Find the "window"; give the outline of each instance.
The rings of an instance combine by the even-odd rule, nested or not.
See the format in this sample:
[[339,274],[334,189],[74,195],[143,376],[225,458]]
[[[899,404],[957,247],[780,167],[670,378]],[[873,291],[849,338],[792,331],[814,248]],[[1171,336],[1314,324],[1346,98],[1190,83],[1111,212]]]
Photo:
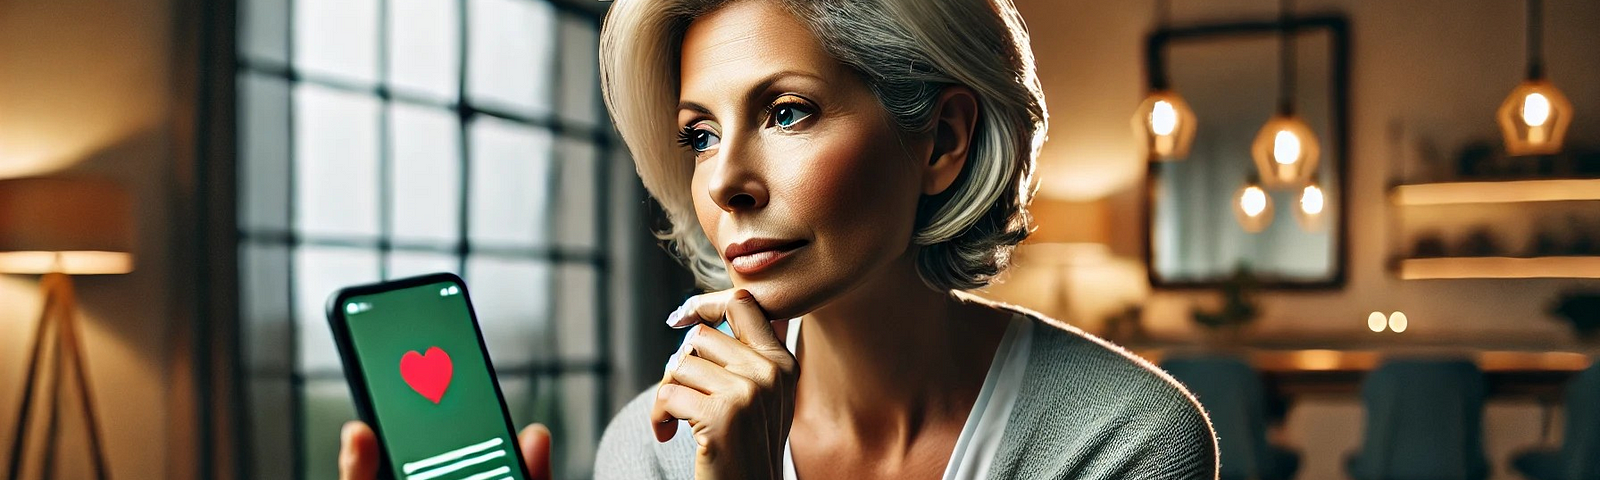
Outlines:
[[612,165],[627,161],[613,137],[600,102],[596,58],[600,15],[593,6],[550,0],[239,0],[237,85],[239,178],[237,187],[244,388],[246,473],[252,478],[334,478],[339,428],[355,413],[322,309],[328,294],[341,286],[439,271],[455,272],[467,280],[515,423],[545,422],[555,431],[555,472],[562,478],[588,478],[596,445],[610,414],[612,359],[606,340],[613,315],[603,297],[617,260],[608,246],[607,201]]

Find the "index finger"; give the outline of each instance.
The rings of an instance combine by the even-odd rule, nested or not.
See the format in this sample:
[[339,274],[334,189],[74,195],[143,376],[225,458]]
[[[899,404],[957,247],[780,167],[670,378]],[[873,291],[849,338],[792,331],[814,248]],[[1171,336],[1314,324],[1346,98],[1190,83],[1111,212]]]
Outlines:
[[751,294],[745,289],[730,289],[693,296],[669,316],[667,323],[675,328],[684,328],[699,323],[705,323],[728,333],[747,345],[784,349],[769,319]]

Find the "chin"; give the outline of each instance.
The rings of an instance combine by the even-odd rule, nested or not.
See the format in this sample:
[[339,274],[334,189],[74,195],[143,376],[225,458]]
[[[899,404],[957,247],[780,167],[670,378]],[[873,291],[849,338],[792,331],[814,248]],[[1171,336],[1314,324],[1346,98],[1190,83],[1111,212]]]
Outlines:
[[733,288],[743,288],[750,292],[763,309],[769,319],[775,320],[797,318],[818,309],[836,294],[832,291],[839,289],[811,282],[794,281],[801,275],[790,275],[750,280],[734,278]]

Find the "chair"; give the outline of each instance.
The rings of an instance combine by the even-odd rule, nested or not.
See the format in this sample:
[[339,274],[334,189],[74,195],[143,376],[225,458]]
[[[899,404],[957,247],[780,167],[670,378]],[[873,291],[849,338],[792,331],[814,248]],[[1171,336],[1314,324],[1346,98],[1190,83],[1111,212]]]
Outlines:
[[1537,450],[1524,453],[1513,460],[1513,465],[1518,471],[1535,480],[1600,480],[1600,362],[1594,362],[1591,366],[1576,376],[1566,387],[1565,398],[1565,419],[1563,431],[1563,442],[1559,450]]
[[1481,480],[1487,477],[1489,469],[1482,445],[1482,419],[1487,383],[1474,363],[1463,360],[1390,360],[1370,374],[1364,382],[1362,392],[1366,416],[1364,439],[1360,451],[1348,459],[1346,466],[1351,476],[1360,480],[1406,480],[1438,479]]
[[1270,444],[1266,441],[1267,399],[1258,373],[1243,361],[1228,357],[1195,357],[1171,359],[1164,362],[1161,367],[1190,389],[1207,411],[1217,436],[1220,461],[1219,478],[1228,480],[1237,479],[1285,480],[1293,477],[1299,466],[1299,454]]

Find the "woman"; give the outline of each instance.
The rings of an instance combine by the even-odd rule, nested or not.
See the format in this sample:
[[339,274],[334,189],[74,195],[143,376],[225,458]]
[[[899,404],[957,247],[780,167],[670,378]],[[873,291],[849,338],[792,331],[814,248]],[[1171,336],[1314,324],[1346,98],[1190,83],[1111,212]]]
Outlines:
[[[601,74],[607,105],[646,186],[669,214],[673,227],[661,235],[712,292],[692,298],[666,319],[669,326],[693,328],[658,384],[618,412],[601,441],[595,465],[597,478],[947,478],[1215,478],[1215,439],[1204,413],[1184,389],[1160,371],[1113,345],[1038,314],[961,293],[985,285],[1006,267],[1010,250],[1026,236],[1034,157],[1044,136],[1045,108],[1023,24],[1009,0],[619,0],[611,6],[600,41]],[[375,464],[370,431],[357,423],[347,428],[342,466],[353,479]],[[537,425],[524,432],[524,454],[534,466],[548,465],[548,434]],[[711,328],[725,321],[729,336]]]

